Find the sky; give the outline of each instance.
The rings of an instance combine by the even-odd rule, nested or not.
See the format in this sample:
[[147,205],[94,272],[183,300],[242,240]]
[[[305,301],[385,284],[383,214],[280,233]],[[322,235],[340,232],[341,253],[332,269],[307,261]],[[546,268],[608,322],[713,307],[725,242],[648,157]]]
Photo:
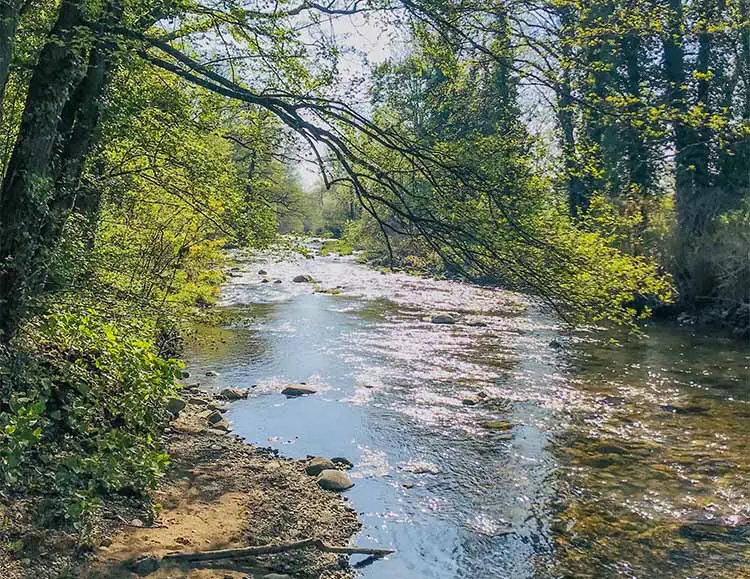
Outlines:
[[[408,45],[403,33],[389,26],[376,15],[355,14],[332,18],[320,27],[343,49],[340,64],[339,92],[348,92],[347,103],[364,112],[369,111],[369,92],[370,84],[367,80],[372,67],[390,58],[407,53]],[[297,169],[303,189],[309,192],[319,187],[322,182],[311,153],[308,157],[309,162],[300,164]]]

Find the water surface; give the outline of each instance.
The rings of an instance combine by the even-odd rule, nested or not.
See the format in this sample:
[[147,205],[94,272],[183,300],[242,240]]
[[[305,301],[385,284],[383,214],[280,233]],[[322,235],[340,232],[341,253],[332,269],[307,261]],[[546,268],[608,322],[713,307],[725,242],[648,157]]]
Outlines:
[[[187,354],[188,370],[210,391],[228,386],[251,388],[248,400],[234,403],[228,415],[238,434],[259,445],[276,447],[286,456],[343,456],[352,460],[355,485],[347,494],[365,523],[358,544],[396,547],[398,554],[361,569],[363,578],[483,578],[632,577],[721,578],[750,577],[750,352],[746,345],[680,328],[651,327],[646,338],[615,346],[597,331],[567,332],[521,295],[459,283],[380,273],[357,263],[354,258],[285,256],[282,261],[269,254],[244,262],[223,291],[221,305],[231,310],[235,321],[223,328],[201,328]],[[283,383],[306,382],[320,391],[314,396],[288,400],[279,393]],[[431,324],[431,315],[451,311],[460,321],[455,326]],[[508,420],[509,432],[485,429],[488,420]],[[298,284],[290,281],[301,272],[314,276],[317,284]],[[483,396],[483,403],[469,407],[462,401]]]

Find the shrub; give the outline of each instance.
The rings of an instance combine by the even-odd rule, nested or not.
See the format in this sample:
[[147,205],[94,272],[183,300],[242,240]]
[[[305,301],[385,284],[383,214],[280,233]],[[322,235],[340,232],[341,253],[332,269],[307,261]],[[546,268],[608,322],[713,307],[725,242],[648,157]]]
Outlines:
[[138,492],[154,486],[168,461],[161,444],[163,431],[169,420],[166,403],[176,392],[175,379],[181,365],[174,360],[164,360],[158,356],[151,342],[141,337],[147,334],[144,327],[116,325],[95,310],[81,312],[57,312],[31,323],[14,351],[0,351],[0,483],[6,492],[20,491],[39,493],[51,500],[54,514],[62,516],[80,526],[98,505],[102,495],[125,491]]

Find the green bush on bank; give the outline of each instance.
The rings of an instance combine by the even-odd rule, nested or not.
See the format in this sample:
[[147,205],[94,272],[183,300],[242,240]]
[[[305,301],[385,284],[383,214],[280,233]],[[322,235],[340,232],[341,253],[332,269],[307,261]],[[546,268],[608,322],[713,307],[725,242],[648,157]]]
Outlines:
[[181,367],[178,361],[161,359],[148,339],[149,329],[135,324],[115,324],[96,310],[55,312],[31,323],[15,351],[0,351],[0,484],[4,493],[21,492],[43,496],[51,507],[51,513],[83,527],[106,495],[125,491],[139,494],[155,485],[168,462],[162,444],[162,435],[169,419],[165,404],[176,394],[176,378]]

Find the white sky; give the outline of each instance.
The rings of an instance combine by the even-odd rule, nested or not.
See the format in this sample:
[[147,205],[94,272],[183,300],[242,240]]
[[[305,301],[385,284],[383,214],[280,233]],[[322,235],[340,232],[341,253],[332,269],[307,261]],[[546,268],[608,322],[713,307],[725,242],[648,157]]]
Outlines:
[[[391,27],[377,15],[356,14],[332,18],[320,27],[334,40],[343,52],[339,62],[340,73],[337,94],[346,95],[346,103],[364,112],[369,111],[370,69],[391,57],[406,53],[408,46],[403,33]],[[300,164],[297,169],[303,188],[307,191],[314,190],[322,183],[317,166],[310,154],[308,163]]]

